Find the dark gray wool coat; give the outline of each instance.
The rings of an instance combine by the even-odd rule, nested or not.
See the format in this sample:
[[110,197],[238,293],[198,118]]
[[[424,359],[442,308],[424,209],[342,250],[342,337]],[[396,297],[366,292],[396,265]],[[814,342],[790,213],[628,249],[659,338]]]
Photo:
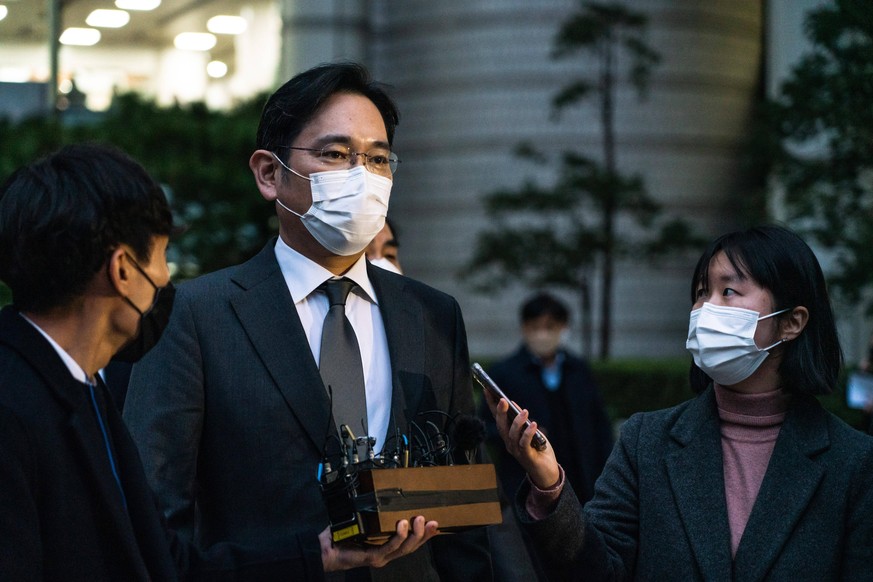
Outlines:
[[725,496],[718,412],[712,386],[696,398],[666,410],[636,414],[628,420],[595,488],[595,497],[582,509],[570,488],[565,488],[555,510],[543,520],[533,522],[523,509],[530,485],[525,481],[516,499],[516,509],[556,580],[789,580],[793,581],[873,580],[873,440],[824,410],[813,396],[796,396],[791,403],[735,558],[731,558],[729,529]]

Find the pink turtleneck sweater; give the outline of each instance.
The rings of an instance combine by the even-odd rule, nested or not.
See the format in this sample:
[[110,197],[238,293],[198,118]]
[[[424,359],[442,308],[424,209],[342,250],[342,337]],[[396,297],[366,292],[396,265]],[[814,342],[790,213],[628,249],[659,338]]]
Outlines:
[[[721,425],[721,440],[726,501],[731,540],[732,556],[735,555],[756,499],[788,407],[789,397],[780,390],[757,394],[744,394],[716,385],[715,393]],[[533,519],[543,519],[553,510],[564,484],[564,475],[562,469],[558,483],[545,490],[532,486],[525,505],[528,512]]]
[[735,555],[767,469],[774,446],[786,414],[789,397],[780,390],[757,394],[744,394],[716,385],[715,392],[721,424],[721,439],[725,488],[732,554]]

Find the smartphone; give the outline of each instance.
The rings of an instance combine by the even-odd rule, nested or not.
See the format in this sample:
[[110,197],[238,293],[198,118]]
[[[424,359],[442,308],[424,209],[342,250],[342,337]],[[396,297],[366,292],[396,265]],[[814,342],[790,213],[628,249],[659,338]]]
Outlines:
[[[506,400],[509,404],[508,416],[511,422],[521,411],[504,393],[499,387],[484,370],[479,363],[473,363],[471,367],[474,379],[485,389],[498,399],[502,398]],[[531,442],[531,447],[539,451],[545,450],[547,443],[547,439],[538,429]],[[530,427],[531,421],[528,419],[525,424]]]

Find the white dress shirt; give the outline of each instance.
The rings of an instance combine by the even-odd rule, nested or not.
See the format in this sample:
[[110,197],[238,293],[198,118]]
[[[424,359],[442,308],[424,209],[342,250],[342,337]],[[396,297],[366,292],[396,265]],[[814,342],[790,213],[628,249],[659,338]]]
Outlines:
[[74,378],[85,385],[91,383],[86,373],[76,361],[49,335],[38,325],[22,313],[19,313],[21,317],[34,327],[52,346],[64,363]]
[[[391,416],[392,376],[387,340],[377,298],[367,274],[365,258],[363,254],[359,259],[344,275],[358,285],[348,296],[345,307],[345,312],[356,334],[361,353],[366,395],[368,428],[370,435],[376,438],[375,453],[380,452],[385,442],[389,421]],[[331,272],[292,249],[279,236],[275,248],[275,255],[297,311],[316,363],[319,363],[323,322],[329,307],[326,294],[316,290],[322,283],[334,277]]]

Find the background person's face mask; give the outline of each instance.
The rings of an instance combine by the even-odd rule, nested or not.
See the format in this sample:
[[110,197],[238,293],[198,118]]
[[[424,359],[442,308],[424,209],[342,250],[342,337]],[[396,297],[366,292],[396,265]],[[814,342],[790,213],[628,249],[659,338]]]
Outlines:
[[695,364],[718,384],[728,386],[736,384],[746,379],[754,373],[769,354],[769,350],[786,340],[782,339],[772,345],[762,349],[758,348],[754,339],[758,321],[789,311],[784,309],[759,318],[759,312],[751,310],[704,303],[702,307],[691,311],[686,347],[693,357]]
[[298,176],[311,182],[312,206],[302,215],[292,210],[276,198],[276,202],[287,211],[299,217],[308,231],[324,248],[337,255],[349,256],[363,251],[384,226],[392,184],[391,180],[368,171],[363,165],[347,170],[338,170],[313,173],[306,177],[293,170],[274,154],[275,158],[284,168]]
[[547,359],[553,357],[564,340],[564,331],[561,329],[550,330],[538,329],[524,333],[524,341],[531,353],[542,359]]
[[369,260],[372,265],[376,266],[389,271],[393,272],[397,274],[402,274],[402,272],[398,266],[397,266],[388,259],[384,257],[382,257],[375,259],[371,259]]

